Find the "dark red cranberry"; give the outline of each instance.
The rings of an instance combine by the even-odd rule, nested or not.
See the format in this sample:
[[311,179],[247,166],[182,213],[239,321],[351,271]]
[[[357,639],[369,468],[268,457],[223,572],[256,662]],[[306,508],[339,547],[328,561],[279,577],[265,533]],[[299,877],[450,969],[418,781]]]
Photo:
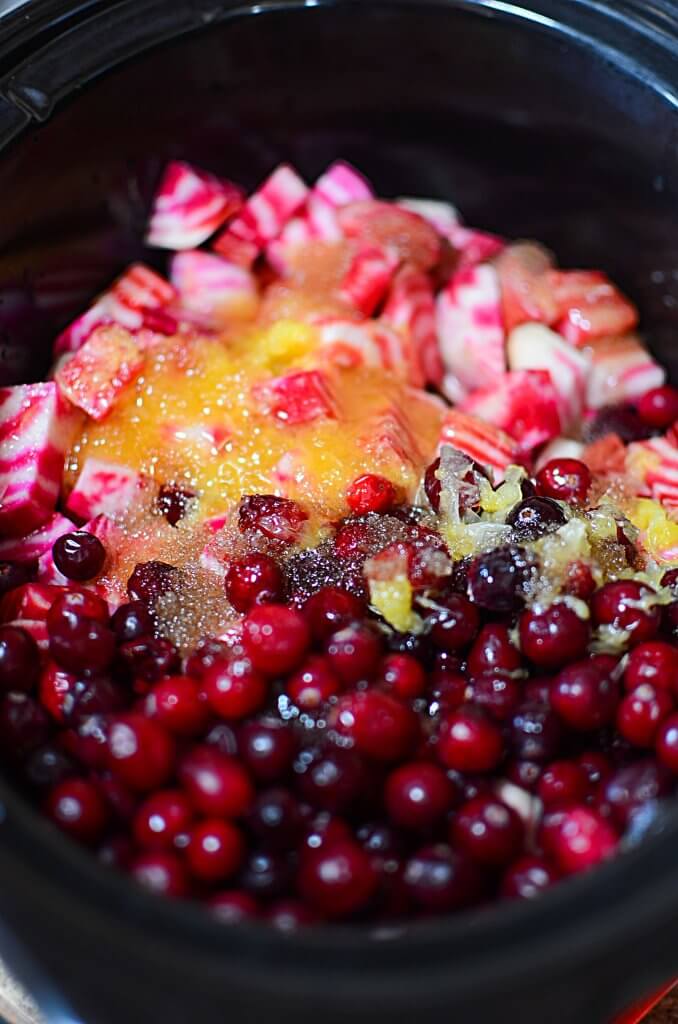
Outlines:
[[[318,849],[324,845],[333,844],[336,840],[351,839],[351,831],[348,825],[341,819],[324,811],[315,814],[311,820],[307,822],[302,844],[302,851],[307,848],[311,850]],[[364,846],[363,830],[358,831],[358,837]]]
[[100,792],[114,816],[124,823],[131,823],[138,803],[138,797],[135,793],[110,772],[105,771],[99,773],[96,778],[96,784]]
[[627,690],[632,690],[641,685],[647,683],[659,689],[667,690],[678,697],[678,649],[668,643],[656,641],[641,644],[634,648],[629,655],[624,677],[624,685]]
[[50,654],[60,666],[70,671],[77,672],[88,670],[92,672],[103,672],[109,667],[115,652],[115,639],[110,629],[96,620],[81,616],[72,610],[62,614],[57,622],[49,626],[49,644]]
[[91,580],[101,572],[106,558],[106,551],[100,540],[92,534],[85,531],[77,531],[72,533],[65,534],[58,538],[52,548],[52,556],[57,569],[68,579],[79,581]]
[[472,676],[479,676],[488,671],[499,671],[509,673],[519,668],[521,664],[521,654],[512,642],[508,628],[504,625],[499,623],[489,623],[482,627],[470,651],[468,659],[468,669]]
[[626,444],[649,437],[652,433],[652,428],[648,426],[634,409],[628,406],[612,405],[600,409],[594,418],[586,423],[583,433],[584,443],[589,444],[609,434],[616,434]]
[[208,818],[194,825],[189,831],[185,854],[188,867],[192,875],[201,881],[219,882],[234,875],[241,865],[245,852],[245,843],[241,831],[232,823],[216,818]]
[[135,812],[133,823],[134,838],[139,845],[146,849],[171,849],[177,836],[187,832],[193,819],[193,811],[186,795],[179,789],[158,790],[147,797]]
[[236,924],[246,919],[256,917],[259,912],[259,907],[255,899],[248,893],[242,890],[228,890],[214,894],[208,901],[208,906],[215,917],[220,922],[226,924]]
[[588,731],[599,728],[613,720],[619,701],[619,686],[588,659],[570,664],[561,671],[554,681],[551,692],[551,702],[554,709],[561,719],[571,728],[581,731]]
[[537,787],[537,793],[545,808],[550,809],[583,802],[588,794],[589,788],[589,780],[586,772],[582,766],[573,761],[554,761],[546,767],[541,775]]
[[411,750],[417,738],[417,719],[411,709],[390,695],[374,690],[364,692],[354,692],[341,699],[336,709],[335,725],[338,731],[352,739],[357,750],[368,757],[378,761],[394,761],[406,756]]
[[325,747],[305,755],[300,766],[297,781],[298,790],[302,798],[316,808],[336,814],[349,809],[359,800],[364,791],[368,775],[361,757],[353,750],[336,747]]
[[557,753],[561,740],[562,730],[557,716],[548,705],[532,702],[526,702],[518,708],[512,719],[511,726],[511,744],[514,755],[520,760],[542,763],[553,759]]
[[64,719],[71,725],[77,725],[93,715],[105,715],[122,710],[127,702],[127,695],[124,689],[117,683],[105,676],[77,680],[73,689],[64,702]]
[[477,608],[465,597],[452,593],[438,600],[431,631],[431,638],[436,646],[441,649],[454,652],[464,649],[471,643],[478,631],[480,620]]
[[247,495],[241,499],[238,513],[240,531],[256,532],[272,540],[276,540],[289,545],[299,539],[308,518],[307,513],[295,502],[289,499],[272,495],[259,495]]
[[107,743],[109,769],[126,785],[136,791],[150,791],[164,784],[170,777],[174,768],[175,750],[174,742],[166,730],[156,723],[134,712],[114,718],[110,726]]
[[157,721],[170,732],[178,736],[195,736],[201,733],[207,725],[209,717],[209,711],[195,680],[188,676],[172,676],[156,683],[146,696],[144,706],[146,714]]
[[240,757],[251,774],[259,783],[269,783],[281,781],[289,775],[296,751],[296,743],[292,729],[276,719],[264,719],[244,724],[240,730],[238,742]]
[[674,594],[678,588],[678,567],[666,571],[663,575],[661,581],[661,586],[670,589]]
[[254,668],[267,676],[279,676],[294,670],[302,661],[310,642],[310,632],[304,616],[294,609],[279,605],[270,604],[253,607],[244,622],[243,631],[243,644]]
[[174,589],[178,583],[179,577],[177,568],[161,561],[155,560],[137,564],[127,583],[127,591],[131,601],[139,601],[148,606],[152,607],[162,595]]
[[231,818],[240,817],[250,808],[254,797],[254,790],[249,775],[239,762],[220,753],[216,748],[203,745],[192,748],[181,760],[178,773],[181,784],[196,810],[204,815]]
[[146,605],[140,601],[132,601],[119,607],[111,618],[111,624],[117,640],[121,644],[138,639],[143,636],[149,635],[153,632],[154,626],[153,619]]
[[384,658],[381,665],[381,679],[385,687],[392,692],[394,696],[404,701],[413,700],[423,695],[426,689],[427,677],[421,664],[417,659],[406,653],[393,653]]
[[311,596],[306,602],[303,610],[311,629],[313,637],[316,641],[322,642],[328,639],[330,635],[350,624],[353,620],[359,620],[363,616],[365,609],[364,603],[357,597],[340,588],[327,586],[321,589]]
[[119,653],[123,661],[134,675],[148,682],[153,682],[178,671],[180,664],[180,660],[177,650],[169,640],[163,637],[143,636],[120,645]]
[[519,625],[520,643],[524,655],[540,668],[555,669],[583,655],[589,642],[590,633],[589,624],[564,602],[555,602],[543,610],[529,609],[522,613]]
[[438,513],[440,509],[440,500],[442,485],[441,481],[437,475],[440,465],[440,458],[436,458],[427,468],[424,479],[424,489],[429,502],[434,512]]
[[526,680],[523,686],[523,699],[527,702],[535,702],[543,704],[550,705],[552,679],[545,677],[538,677]]
[[521,819],[515,810],[494,796],[480,796],[460,806],[450,825],[450,842],[477,863],[493,867],[503,866],[515,858],[521,850],[525,836],[525,828]]
[[171,485],[161,485],[157,500],[157,508],[171,526],[175,526],[186,515],[192,500],[197,496],[192,491]]
[[129,873],[136,882],[156,893],[170,898],[186,898],[189,893],[189,887],[187,873],[183,863],[177,855],[168,851],[148,851],[135,856],[129,867]]
[[374,892],[377,884],[377,877],[369,857],[358,844],[350,840],[336,842],[305,854],[299,871],[298,887],[306,902],[323,916],[334,918],[347,917],[366,906]]
[[584,504],[592,481],[590,470],[587,465],[579,460],[571,458],[555,458],[545,464],[536,476],[536,483],[538,496],[559,500],[569,504]]
[[82,843],[93,846],[101,836],[108,821],[108,810],[96,786],[84,779],[72,778],[64,781],[55,786],[48,795],[45,802],[45,811],[50,820],[68,835]]
[[584,600],[588,600],[592,595],[596,588],[596,583],[590,568],[584,561],[575,561],[568,565],[563,583],[563,588],[564,592],[574,597]]
[[14,761],[20,761],[45,742],[49,733],[49,720],[43,708],[29,696],[21,692],[12,691],[3,696],[0,702],[0,749],[5,757]]
[[375,674],[381,657],[381,643],[376,633],[364,623],[354,622],[331,634],[325,643],[325,652],[332,669],[344,685],[352,685],[365,680],[370,680]]
[[665,385],[653,389],[645,393],[638,402],[637,407],[638,412],[644,423],[655,429],[666,430],[678,419],[678,390],[671,386]]
[[349,507],[355,515],[364,515],[370,513],[377,513],[382,514],[388,512],[396,502],[396,488],[389,480],[376,474],[367,473],[357,477],[352,483],[348,489],[346,497]]
[[503,899],[511,900],[516,899],[533,899],[539,896],[552,885],[560,879],[560,874],[557,869],[544,858],[532,855],[524,855],[514,862],[507,870],[502,880],[500,893]]
[[652,747],[661,723],[674,711],[674,701],[670,692],[647,683],[642,683],[625,696],[618,708],[616,722],[617,728],[622,736],[636,747]]
[[612,772],[612,766],[607,756],[600,751],[595,750],[591,751],[586,751],[577,757],[576,762],[584,771],[587,777],[588,783],[588,795],[593,796],[597,793],[601,785],[605,782]]
[[675,781],[671,772],[662,764],[649,757],[618,768],[607,780],[602,791],[604,802],[610,807],[615,821],[620,828],[625,829],[634,815],[649,804],[654,803],[658,800],[669,796],[674,788]]
[[661,625],[662,633],[678,645],[678,599],[664,606],[662,613],[662,620]]
[[60,741],[64,748],[73,758],[92,769],[106,769],[108,762],[107,744],[110,721],[110,716],[104,715],[90,715],[79,722],[76,726],[61,733]]
[[405,828],[429,828],[445,815],[450,806],[452,795],[451,785],[442,769],[429,762],[409,762],[395,769],[388,777],[385,790],[385,801],[390,818],[398,825]]
[[246,857],[239,876],[239,885],[257,898],[264,900],[270,900],[278,898],[288,891],[293,882],[293,869],[290,858],[276,851],[270,850],[253,850]]
[[211,708],[216,714],[227,720],[240,720],[260,710],[265,702],[268,691],[268,684],[263,675],[255,669],[249,659],[243,657],[215,663],[203,676],[203,685],[205,694]]
[[302,829],[302,817],[298,803],[287,789],[276,788],[259,792],[247,817],[247,825],[264,847],[283,850],[292,848]]
[[218,661],[227,659],[234,654],[242,653],[242,647],[238,644],[235,649],[225,642],[211,638],[205,638],[200,641],[195,649],[187,658],[185,664],[186,674],[197,679],[202,679],[206,671]]
[[429,709],[429,714],[436,714],[440,711],[444,713],[454,711],[466,701],[469,690],[469,681],[461,672],[449,671],[445,669],[434,669],[430,676],[429,685],[430,702]]
[[382,822],[369,822],[356,829],[356,837],[364,849],[371,857],[374,865],[380,870],[384,868],[387,862],[397,860],[402,854],[404,844],[402,834],[393,827]]
[[356,560],[363,560],[374,552],[375,545],[374,540],[374,532],[366,521],[350,521],[343,522],[339,527],[334,538],[334,552],[340,559],[349,561]]
[[304,903],[298,900],[280,900],[271,905],[266,915],[267,922],[279,931],[286,933],[296,931],[300,928],[310,926],[318,922],[318,918]]
[[507,762],[504,769],[504,773],[507,779],[516,785],[530,792],[536,792],[539,781],[543,772],[543,766],[535,761],[512,759]]
[[497,721],[502,722],[511,718],[521,700],[522,695],[520,685],[514,680],[507,676],[494,672],[487,672],[476,677],[472,681],[469,700],[471,704],[483,710],[491,718]]
[[404,883],[408,892],[415,903],[425,910],[438,913],[464,907],[476,902],[482,890],[482,877],[471,860],[460,852],[453,850],[446,844],[437,844],[421,848],[406,863],[404,875]]
[[283,595],[284,587],[282,572],[274,559],[267,555],[254,552],[230,563],[225,578],[226,596],[237,612],[246,613],[255,604],[279,601]]
[[11,690],[28,692],[33,689],[38,677],[40,666],[40,655],[38,647],[31,635],[23,629],[8,625],[0,626],[0,690],[7,691]]
[[593,809],[578,804],[569,808],[555,811],[545,817],[541,832],[541,838],[545,851],[563,873],[568,875],[589,869],[612,855],[618,847],[619,838],[615,830],[609,822]]
[[286,682],[285,689],[289,698],[297,707],[306,712],[315,712],[328,700],[339,692],[341,685],[326,656],[311,655],[293,675]]
[[599,625],[609,625],[618,630],[628,631],[632,638],[634,644],[653,639],[659,628],[661,616],[660,608],[650,602],[654,592],[651,588],[632,580],[622,580],[605,584],[593,595],[591,607],[595,622]]
[[61,748],[55,744],[48,743],[34,750],[28,757],[23,766],[23,775],[29,785],[37,789],[51,788],[61,782],[75,774],[75,765],[71,758]]
[[11,591],[16,589],[21,586],[32,581],[35,577],[36,569],[36,562],[18,564],[14,562],[0,561],[0,598]]
[[523,548],[506,545],[477,556],[473,559],[468,568],[467,579],[468,593],[471,599],[476,605],[489,611],[498,613],[516,611],[523,605],[533,573],[533,563]]
[[678,774],[678,712],[664,720],[659,729],[656,740],[656,751],[660,761],[675,774]]
[[519,540],[528,541],[534,540],[557,529],[567,521],[564,513],[558,502],[550,498],[537,496],[525,499],[517,504],[509,513],[506,519],[507,524],[512,527],[514,533]]
[[92,619],[104,625],[109,623],[108,606],[102,598],[93,593],[86,590],[69,589],[63,590],[52,604],[46,617],[47,626],[49,631],[56,627],[63,619],[68,618],[71,612],[77,617]]
[[477,709],[467,705],[442,719],[438,744],[438,756],[447,767],[463,772],[472,773],[489,772],[497,766],[502,756],[503,750],[502,736],[498,726]]

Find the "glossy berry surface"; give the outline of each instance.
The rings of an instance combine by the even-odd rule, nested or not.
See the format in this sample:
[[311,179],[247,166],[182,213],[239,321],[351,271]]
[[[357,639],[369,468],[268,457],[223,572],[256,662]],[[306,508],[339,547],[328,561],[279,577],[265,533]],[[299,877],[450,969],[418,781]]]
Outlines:
[[133,790],[144,792],[154,790],[168,781],[174,768],[175,745],[168,732],[157,723],[136,712],[114,718],[110,726],[107,742],[107,755],[109,768],[122,782]]
[[557,529],[566,522],[566,518],[561,507],[553,498],[536,496],[525,499],[513,508],[507,517],[506,522],[512,527],[517,540],[534,540]]
[[554,709],[561,719],[575,730],[588,731],[598,728],[612,721],[619,700],[618,685],[589,660],[575,663],[563,669],[554,682],[551,693],[551,702]]
[[217,663],[207,670],[203,678],[203,689],[211,710],[220,717],[229,720],[240,720],[260,710],[266,699],[268,687],[265,677],[255,669],[248,658],[241,657]]
[[256,607],[250,611],[243,624],[243,645],[254,668],[267,676],[275,676],[291,671],[300,664],[310,642],[310,632],[306,621],[302,614],[294,609],[279,605],[270,604]]
[[240,830],[230,822],[219,819],[208,818],[193,826],[188,833],[188,841],[185,852],[186,862],[190,872],[196,879],[209,882],[222,882],[235,874],[243,861],[245,850],[245,842]]
[[537,494],[540,496],[578,505],[583,505],[591,485],[591,473],[585,463],[575,459],[562,458],[549,461],[539,472],[536,477]]
[[678,418],[678,390],[672,386],[666,385],[647,391],[640,399],[637,406],[638,413],[643,421],[649,426],[661,430],[667,430]]
[[54,787],[47,796],[45,807],[48,817],[63,831],[80,842],[89,845],[95,843],[101,836],[108,822],[109,814],[105,802],[96,786],[84,779],[67,779]]
[[76,532],[62,535],[55,543],[52,550],[53,559],[58,570],[68,579],[79,581],[91,580],[101,572],[106,558],[106,551],[100,540],[95,536],[85,531]]
[[519,627],[521,649],[524,655],[537,666],[549,670],[557,669],[563,665],[582,656],[586,650],[590,637],[590,629],[587,621],[579,616],[573,609],[563,602],[556,602],[543,610],[528,610],[522,614]]
[[5,691],[14,690],[30,692],[36,683],[40,667],[40,655],[38,647],[29,633],[22,629],[12,626],[0,626],[0,690]]
[[291,544],[300,537],[308,517],[305,511],[295,502],[289,499],[272,495],[249,495],[242,499],[238,513],[240,531],[258,533],[271,540],[278,541],[284,544]]
[[349,916],[366,905],[376,888],[377,878],[369,857],[356,842],[346,840],[336,842],[305,854],[299,870],[298,886],[308,904],[322,914],[332,918]]
[[523,605],[532,576],[532,564],[523,548],[507,545],[478,556],[472,561],[468,569],[468,593],[474,604],[490,612],[509,612],[517,610]]
[[392,821],[405,828],[419,829],[429,827],[444,816],[450,805],[452,796],[452,788],[445,772],[434,764],[426,762],[414,762],[404,764],[389,775],[386,785],[385,796],[386,807]]
[[390,510],[396,499],[396,490],[393,484],[386,478],[373,474],[364,474],[353,481],[347,492],[347,502],[352,512],[357,515],[364,515],[368,513],[384,513]]
[[457,811],[450,826],[450,839],[454,846],[465,853],[477,863],[490,866],[501,866],[507,864],[519,854],[524,840],[524,824],[514,809],[495,797],[479,796],[463,804]]
[[652,602],[653,592],[649,587],[632,580],[625,580],[606,584],[593,595],[591,607],[594,619],[600,625],[610,626],[616,630],[628,632],[632,638],[634,644],[653,639],[659,629],[660,619],[660,608]]
[[282,597],[284,586],[282,572],[274,559],[264,554],[252,553],[230,563],[226,572],[225,583],[226,596],[237,612],[246,613],[254,604],[274,602]]
[[442,721],[438,746],[438,756],[445,766],[463,772],[489,772],[497,766],[501,758],[503,750],[502,736],[498,727],[489,718],[469,707],[463,707]]

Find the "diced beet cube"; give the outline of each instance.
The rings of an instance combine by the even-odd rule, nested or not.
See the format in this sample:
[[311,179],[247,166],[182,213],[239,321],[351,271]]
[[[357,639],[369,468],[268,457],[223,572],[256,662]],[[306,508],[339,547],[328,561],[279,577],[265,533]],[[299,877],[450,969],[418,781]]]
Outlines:
[[323,374],[315,370],[310,371],[301,371],[258,383],[252,389],[252,395],[257,411],[270,415],[290,426],[308,422],[318,418],[333,419],[337,416],[336,405]]
[[235,216],[241,208],[245,197],[242,189],[230,181],[218,178],[183,161],[172,161],[167,165],[155,196],[146,240],[149,245],[174,250],[190,249],[203,243],[230,217]]
[[144,363],[143,353],[129,332],[116,326],[98,328],[71,359],[58,369],[56,379],[61,391],[70,401],[96,420],[104,418],[110,411],[120,394],[140,373]]
[[90,520],[101,515],[112,516],[127,509],[133,501],[141,482],[138,474],[130,468],[93,458],[88,458],[68,499],[66,506],[71,513],[84,520]]

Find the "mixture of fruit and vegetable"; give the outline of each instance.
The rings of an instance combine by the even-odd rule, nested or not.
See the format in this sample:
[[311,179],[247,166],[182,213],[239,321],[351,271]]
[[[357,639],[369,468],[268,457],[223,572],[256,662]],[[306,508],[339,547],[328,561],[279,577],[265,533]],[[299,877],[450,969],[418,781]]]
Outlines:
[[637,310],[600,271],[558,270],[546,249],[467,228],[447,202],[422,199],[381,200],[354,167],[337,161],[310,187],[283,164],[252,194],[181,161],[166,167],[151,214],[147,242],[156,257],[173,250],[166,278],[147,265],[133,265],[57,338],[50,380],[0,389],[0,750],[6,770],[58,828],[137,881],[166,896],[202,900],[224,922],[260,917],[283,929],[330,920],[399,921],[502,900],[532,899],[560,879],[591,868],[651,829],[678,782],[678,395],[639,338]]

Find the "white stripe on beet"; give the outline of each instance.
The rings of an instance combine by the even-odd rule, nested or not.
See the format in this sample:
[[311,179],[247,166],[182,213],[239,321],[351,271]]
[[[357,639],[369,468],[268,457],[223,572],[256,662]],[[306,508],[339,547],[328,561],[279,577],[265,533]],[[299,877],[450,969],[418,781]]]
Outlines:
[[454,376],[465,390],[488,386],[505,372],[506,364],[504,351],[505,339],[501,310],[501,297],[497,272],[488,263],[468,268],[454,274],[447,286],[438,296],[436,304],[436,321],[441,354],[446,371]]

